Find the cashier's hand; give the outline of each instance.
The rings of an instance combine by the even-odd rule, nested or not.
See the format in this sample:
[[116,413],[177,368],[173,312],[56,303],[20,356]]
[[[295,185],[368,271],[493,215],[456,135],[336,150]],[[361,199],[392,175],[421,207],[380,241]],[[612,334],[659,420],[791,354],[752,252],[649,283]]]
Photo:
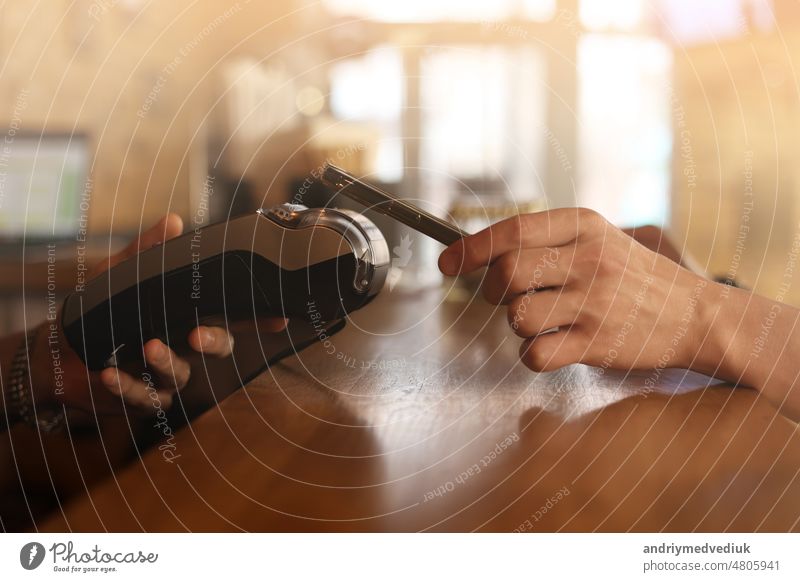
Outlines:
[[[98,413],[111,412],[118,409],[118,399],[122,398],[125,403],[155,413],[153,390],[158,397],[158,404],[165,409],[171,406],[174,394],[186,385],[190,376],[190,366],[158,339],[152,339],[145,344],[144,351],[148,367],[154,372],[150,385],[141,378],[136,378],[116,368],[108,368],[99,373],[89,373],[79,356],[67,347],[65,351],[63,347],[69,345],[63,335],[63,330],[59,329],[63,358],[63,367],[65,371],[61,393],[52,386],[52,374],[38,382],[34,379],[34,385],[45,385],[47,392],[40,391],[41,397],[37,395],[37,400],[46,405],[54,393],[57,403]],[[169,214],[131,243],[122,251],[99,264],[88,274],[93,277],[138,253],[182,234],[183,223],[179,215]],[[188,342],[194,350],[213,357],[228,357],[233,351],[233,338],[222,328],[201,326],[191,331],[188,337]],[[33,353],[33,358],[48,355],[47,334],[39,333],[40,341]],[[275,332],[285,327],[284,319],[274,321]],[[47,369],[49,364],[41,367]]]
[[704,332],[702,303],[697,300],[706,286],[713,284],[641,245],[592,210],[570,208],[519,216],[505,220],[449,246],[439,258],[440,269],[447,275],[465,274],[488,266],[482,285],[483,294],[490,303],[507,305],[509,323],[516,334],[524,339],[519,354],[525,365],[536,371],[552,370],[573,363],[582,363],[609,368],[690,367]]

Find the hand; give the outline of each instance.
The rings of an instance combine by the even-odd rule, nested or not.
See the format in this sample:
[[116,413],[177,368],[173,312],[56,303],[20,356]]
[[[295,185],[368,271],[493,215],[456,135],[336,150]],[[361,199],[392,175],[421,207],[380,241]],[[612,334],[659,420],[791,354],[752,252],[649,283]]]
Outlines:
[[[61,328],[59,315],[56,341],[52,345],[58,347],[64,372],[59,386],[54,376],[51,349],[45,328],[39,335],[37,345],[32,349],[31,365],[37,405],[44,406],[59,404],[100,413],[111,412],[119,409],[118,403],[119,397],[127,404],[143,410],[155,412],[154,401],[157,396],[160,405],[164,410],[171,406],[174,394],[189,382],[191,367],[159,339],[152,339],[143,346],[148,367],[153,373],[152,382],[148,384],[141,378],[136,378],[116,368],[108,368],[99,373],[89,372],[79,355],[70,348]],[[122,251],[96,266],[89,274],[91,278],[127,259],[134,257],[140,252],[180,235],[183,229],[182,219],[174,214],[169,214],[131,243]],[[233,338],[222,328],[201,326],[192,330],[187,339],[193,349],[206,355],[220,358],[229,356],[233,349]],[[275,332],[286,325],[283,319],[275,321]]]
[[508,304],[508,321],[515,333],[525,339],[520,350],[522,361],[534,371],[545,371],[580,362],[604,368],[692,367],[705,338],[707,315],[701,296],[712,283],[641,245],[591,210],[574,208],[517,216],[503,221],[451,245],[439,258],[440,269],[447,275],[465,274],[488,265],[482,287],[483,295],[493,304]]

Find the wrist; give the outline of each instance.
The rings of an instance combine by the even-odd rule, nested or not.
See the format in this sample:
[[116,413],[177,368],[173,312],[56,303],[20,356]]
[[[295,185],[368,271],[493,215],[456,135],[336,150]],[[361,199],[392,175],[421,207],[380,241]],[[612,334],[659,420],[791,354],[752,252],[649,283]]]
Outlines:
[[705,294],[698,301],[698,335],[699,339],[695,364],[692,368],[702,373],[721,379],[737,383],[741,381],[744,370],[740,364],[746,361],[743,352],[748,348],[741,343],[742,336],[739,329],[744,322],[747,299],[740,290],[724,284],[709,282]]

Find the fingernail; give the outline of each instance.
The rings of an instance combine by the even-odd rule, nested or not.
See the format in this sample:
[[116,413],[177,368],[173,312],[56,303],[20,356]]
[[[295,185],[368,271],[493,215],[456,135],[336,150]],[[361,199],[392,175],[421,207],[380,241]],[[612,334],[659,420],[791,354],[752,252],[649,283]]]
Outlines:
[[167,354],[167,350],[166,346],[163,342],[159,342],[153,345],[155,346],[153,349],[155,358],[159,360],[166,358]]
[[[115,387],[116,384],[115,379],[116,373],[113,368],[106,368],[101,374],[101,380],[106,387]],[[110,372],[110,370],[114,372]]]
[[201,345],[206,348],[212,345],[214,340],[214,337],[211,331],[205,328],[203,328],[200,333]]
[[440,267],[443,273],[447,275],[453,275],[457,274],[461,262],[460,253],[456,250],[447,250],[440,256]]

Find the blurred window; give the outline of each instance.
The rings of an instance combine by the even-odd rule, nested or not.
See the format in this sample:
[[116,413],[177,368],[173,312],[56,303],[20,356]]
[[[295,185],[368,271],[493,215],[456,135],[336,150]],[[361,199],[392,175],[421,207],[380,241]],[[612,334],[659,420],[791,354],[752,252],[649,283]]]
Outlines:
[[617,31],[658,33],[668,42],[683,43],[692,43],[719,40],[745,35],[754,30],[766,31],[774,28],[773,0],[580,0],[579,18],[581,23],[588,31]]
[[772,0],[704,0],[700,2],[692,0],[660,0],[655,25],[665,39],[676,44],[688,44],[702,42],[710,42],[744,36],[753,31],[767,31],[774,28],[773,4]]
[[539,175],[543,162],[543,147],[546,121],[545,114],[546,68],[540,53],[531,47],[476,46],[458,46],[439,49],[423,57],[422,64],[421,96],[423,137],[420,155],[429,191],[439,191],[464,180],[468,189],[473,186],[485,193],[503,193],[517,199],[527,199],[543,195]]
[[368,122],[380,132],[377,147],[374,172],[377,179],[388,182],[394,182],[402,179],[404,162],[402,145],[401,116],[403,108],[404,74],[401,51],[393,47],[376,47],[363,56],[351,58],[334,64],[330,70],[330,83],[331,89],[330,104],[333,115],[339,119],[350,121]]
[[614,222],[627,225],[662,224],[668,215],[672,134],[670,107],[672,56],[670,48],[660,40],[644,37],[603,34],[586,34],[579,43],[579,124],[578,128],[579,162],[578,196],[581,203],[599,211]]
[[551,18],[555,11],[556,0],[405,0],[398,2],[383,0],[324,0],[333,13],[345,15],[356,16],[377,21],[392,22],[476,21],[491,19],[504,19],[516,17],[544,20]]
[[594,30],[610,29],[623,30],[636,30],[642,27],[645,20],[647,5],[652,3],[652,0],[581,0],[579,12],[581,22],[587,29]]
[[[579,204],[593,207],[621,224],[664,223],[668,214],[672,148],[671,105],[672,52],[668,30],[683,38],[695,38],[701,29],[711,35],[748,26],[761,26],[771,18],[771,0],[712,0],[708,3],[686,0],[582,0],[560,3],[555,0],[442,1],[408,0],[399,3],[365,0],[324,0],[332,12],[392,23],[400,32],[405,22],[413,33],[415,22],[457,21],[474,23],[473,37],[453,41],[447,27],[428,26],[420,37],[425,49],[380,47],[333,66],[331,106],[334,116],[370,123],[382,131],[376,170],[377,178],[392,182],[404,177],[404,168],[418,173],[420,187],[443,198],[455,189],[510,193],[518,201],[547,195],[556,204]],[[546,175],[548,146],[571,143],[577,141],[575,172],[577,197]],[[576,112],[565,122],[553,113],[562,96],[548,86],[554,72],[569,76],[577,90]],[[564,68],[563,54],[576,54],[577,67]],[[410,125],[404,117],[418,111],[419,129],[414,114]]]

